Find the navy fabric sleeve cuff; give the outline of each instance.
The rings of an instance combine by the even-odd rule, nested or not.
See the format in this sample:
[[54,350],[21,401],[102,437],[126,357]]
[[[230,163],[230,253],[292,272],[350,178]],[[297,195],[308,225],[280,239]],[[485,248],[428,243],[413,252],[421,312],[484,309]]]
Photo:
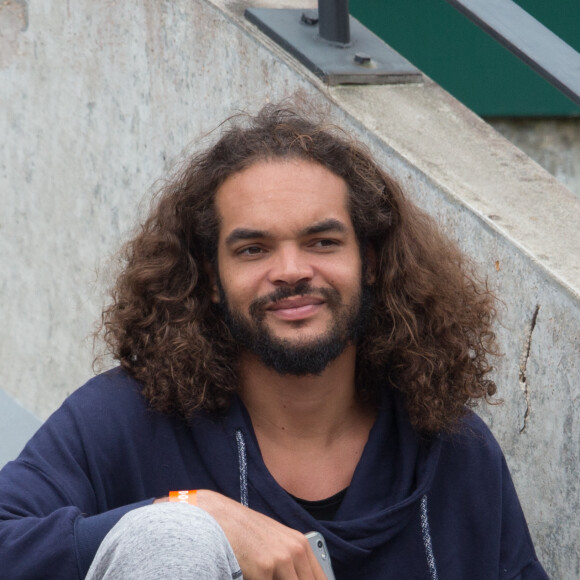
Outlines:
[[87,517],[79,516],[75,522],[75,538],[77,557],[79,569],[82,578],[85,577],[88,571],[101,542],[114,525],[127,513],[137,508],[152,504],[155,498],[150,499],[120,507],[94,516]]

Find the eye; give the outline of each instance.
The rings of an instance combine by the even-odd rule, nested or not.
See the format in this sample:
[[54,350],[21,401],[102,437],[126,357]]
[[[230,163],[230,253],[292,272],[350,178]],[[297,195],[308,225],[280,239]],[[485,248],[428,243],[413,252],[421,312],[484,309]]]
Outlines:
[[311,245],[316,248],[325,249],[331,249],[340,245],[340,242],[334,239],[322,238],[324,239],[319,239],[314,241]]
[[246,256],[257,256],[265,252],[265,250],[259,246],[251,245],[253,246],[247,246],[240,249],[236,252],[237,255]]

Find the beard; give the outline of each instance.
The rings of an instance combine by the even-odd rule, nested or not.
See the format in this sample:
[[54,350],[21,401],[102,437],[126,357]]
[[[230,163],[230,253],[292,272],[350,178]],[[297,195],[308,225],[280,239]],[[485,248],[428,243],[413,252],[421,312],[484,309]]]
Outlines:
[[[370,286],[362,284],[360,289],[351,306],[345,306],[338,291],[331,288],[314,288],[304,281],[293,287],[282,287],[267,296],[253,301],[249,308],[249,318],[231,308],[221,284],[218,279],[221,308],[225,322],[234,340],[241,346],[257,355],[265,365],[279,374],[300,376],[319,374],[351,344],[356,344],[364,334],[370,315],[372,303],[372,292]],[[332,315],[331,324],[325,333],[315,338],[294,341],[274,336],[265,324],[266,308],[271,303],[294,296],[313,295],[323,297]],[[297,329],[306,325],[307,321],[301,320],[289,323]]]

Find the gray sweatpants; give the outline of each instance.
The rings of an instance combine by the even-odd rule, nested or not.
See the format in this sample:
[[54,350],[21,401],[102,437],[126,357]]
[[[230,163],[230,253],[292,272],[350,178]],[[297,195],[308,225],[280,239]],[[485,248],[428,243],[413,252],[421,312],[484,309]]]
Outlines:
[[99,548],[87,575],[86,580],[108,579],[113,580],[155,580],[159,579],[184,580],[219,580],[242,579],[242,573],[233,551],[222,529],[214,518],[204,511],[191,505],[179,503],[162,503],[136,509],[123,516],[105,537]]

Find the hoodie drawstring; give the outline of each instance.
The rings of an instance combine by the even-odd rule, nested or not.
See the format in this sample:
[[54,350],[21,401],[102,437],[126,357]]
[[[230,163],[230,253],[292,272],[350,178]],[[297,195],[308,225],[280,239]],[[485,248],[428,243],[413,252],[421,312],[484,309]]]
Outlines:
[[236,429],[236,432],[235,432],[238,450],[239,471],[240,483],[240,501],[242,505],[248,507],[249,504],[248,499],[248,478],[247,480],[248,473],[246,443],[241,429]]
[[[438,576],[432,544],[428,515],[428,505],[427,494],[421,497],[420,508],[421,531],[430,578],[430,580],[438,580]],[[235,433],[238,451],[239,472],[240,486],[240,503],[248,508],[248,476],[247,453],[245,440],[241,429],[236,429]]]
[[438,580],[438,576],[432,544],[428,515],[428,506],[427,495],[424,495],[421,500],[420,504],[421,520],[421,528],[426,557],[430,576],[430,580]]

